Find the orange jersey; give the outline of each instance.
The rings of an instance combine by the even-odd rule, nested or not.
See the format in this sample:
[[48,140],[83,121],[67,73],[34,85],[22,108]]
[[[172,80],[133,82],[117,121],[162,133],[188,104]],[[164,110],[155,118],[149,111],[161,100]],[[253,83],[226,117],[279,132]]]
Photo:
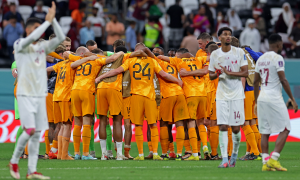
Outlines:
[[[96,88],[95,87],[95,79],[97,76],[102,66],[106,64],[106,58],[100,58],[93,61],[89,61],[77,67],[75,75],[74,83],[72,89],[73,90],[83,90],[87,91],[91,93],[94,93]],[[72,62],[73,61],[78,58],[78,57],[71,55],[70,54],[69,58]]]
[[[157,76],[159,81],[161,93],[162,97],[165,98],[172,96],[181,95],[179,94],[184,94],[183,90],[178,84],[170,82],[165,80],[160,76],[159,75]],[[169,74],[176,78],[178,78],[178,72],[175,66],[170,64],[170,63],[163,61],[157,58],[156,59],[157,61],[163,70]]]
[[[98,84],[97,89],[102,88],[109,88],[114,89],[120,91],[122,90],[122,84],[123,74],[118,74],[117,77],[116,81],[108,83],[109,82],[106,82],[102,81]],[[131,53],[128,53],[124,54],[123,58],[123,62],[128,59]],[[111,70],[110,68],[105,68],[106,73],[107,72]]]
[[195,57],[207,56],[207,55],[206,51],[204,51],[201,49],[200,48],[197,52]]
[[154,73],[159,73],[162,69],[156,60],[153,59],[149,57],[141,57],[143,58],[137,57],[133,57],[135,58],[130,58],[125,61],[121,67],[123,67],[124,71],[128,70],[130,71],[131,83],[131,94],[134,94],[144,96],[149,98],[154,101],[156,96],[155,92],[154,83],[153,84]]
[[[204,77],[196,76],[187,76],[185,77],[181,77],[181,78],[183,82],[183,90],[186,97],[197,96],[207,96],[207,91],[206,93],[205,86]],[[193,71],[198,69],[202,69],[205,65],[206,61],[206,57],[199,57],[193,58],[195,57],[187,58],[182,58],[182,59],[175,57],[171,58],[170,56],[170,64],[173,65],[179,70],[182,68],[188,71]]]
[[71,64],[72,62],[68,60],[66,60],[56,64],[53,66],[54,70],[57,74],[55,89],[53,99],[53,101],[70,101],[71,97],[71,93],[72,87],[74,80],[75,70],[71,68]]

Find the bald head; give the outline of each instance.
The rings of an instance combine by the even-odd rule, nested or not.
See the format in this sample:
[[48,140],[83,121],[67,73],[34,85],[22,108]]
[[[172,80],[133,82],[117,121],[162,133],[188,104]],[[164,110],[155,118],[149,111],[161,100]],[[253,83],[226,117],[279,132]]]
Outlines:
[[85,47],[81,46],[77,48],[76,53],[77,56],[82,56],[82,58],[84,54],[90,51]]
[[145,47],[147,47],[142,43],[137,43],[135,47],[135,51],[143,49]]

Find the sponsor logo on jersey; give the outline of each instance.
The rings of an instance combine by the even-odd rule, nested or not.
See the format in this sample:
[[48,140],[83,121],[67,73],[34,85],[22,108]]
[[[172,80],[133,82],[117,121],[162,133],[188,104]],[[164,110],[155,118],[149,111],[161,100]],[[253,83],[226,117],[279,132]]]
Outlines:
[[234,65],[235,64],[237,64],[237,60],[236,61],[232,61],[230,62]]

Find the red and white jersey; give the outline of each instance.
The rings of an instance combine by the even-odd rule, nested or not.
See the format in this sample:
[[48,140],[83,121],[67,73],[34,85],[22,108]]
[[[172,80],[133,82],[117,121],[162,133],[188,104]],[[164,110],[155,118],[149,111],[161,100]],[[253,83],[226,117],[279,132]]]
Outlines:
[[261,78],[261,90],[258,99],[258,101],[263,101],[267,102],[274,101],[283,101],[282,92],[282,85],[281,83],[277,72],[282,71],[284,71],[284,60],[282,56],[272,51],[264,53],[258,60],[257,59],[255,72],[259,73]]
[[[240,72],[242,66],[247,66],[248,64],[244,51],[242,49],[231,46],[231,50],[227,52],[223,52],[221,47],[213,52],[210,57],[209,71],[214,71],[215,73],[216,69],[221,69],[220,65],[226,68],[228,71],[233,72]],[[230,76],[225,74],[226,73],[222,73],[219,77],[219,80],[216,95],[216,100],[232,100],[245,99],[244,90],[241,80],[241,77]]]

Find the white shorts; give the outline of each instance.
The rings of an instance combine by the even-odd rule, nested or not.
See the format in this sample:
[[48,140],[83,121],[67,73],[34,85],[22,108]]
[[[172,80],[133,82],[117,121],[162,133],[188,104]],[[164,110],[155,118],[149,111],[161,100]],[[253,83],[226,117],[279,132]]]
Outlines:
[[49,129],[47,117],[46,104],[46,97],[35,97],[21,96],[17,96],[17,100],[18,102],[21,125],[21,126],[27,128],[25,129],[31,128],[35,128],[36,131],[40,131]]
[[258,101],[257,109],[258,117],[259,132],[262,134],[267,134],[278,133],[283,131],[286,129],[291,131],[291,127],[290,120],[286,105],[283,101],[274,103],[272,102],[268,102]]
[[217,122],[218,125],[222,125],[237,126],[243,125],[245,123],[244,104],[244,99],[240,99],[238,100],[217,100],[216,102]]

